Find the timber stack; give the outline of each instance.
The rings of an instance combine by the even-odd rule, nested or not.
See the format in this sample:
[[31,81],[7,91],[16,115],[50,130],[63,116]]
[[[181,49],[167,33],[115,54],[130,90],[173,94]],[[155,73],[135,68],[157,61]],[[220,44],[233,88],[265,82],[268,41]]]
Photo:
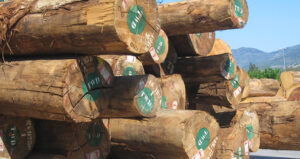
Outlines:
[[[52,0],[14,0],[0,2],[0,44],[2,56],[0,78],[0,158],[23,159],[61,159],[149,159],[156,159],[249,158],[251,152],[257,151],[261,142],[263,148],[286,149],[297,149],[299,145],[296,126],[299,122],[298,101],[288,101],[298,99],[300,74],[296,72],[284,73],[280,84],[275,81],[263,80],[259,82],[251,79],[245,70],[238,66],[229,46],[222,39],[216,39],[215,31],[221,30],[243,28],[248,21],[248,7],[245,0],[188,0],[157,5],[155,0]],[[268,101],[259,101],[250,99],[258,96],[279,97],[285,99],[264,107]],[[294,132],[291,136],[285,135],[284,128]],[[281,109],[287,109],[279,117],[278,113]],[[291,107],[284,108],[285,104]]]

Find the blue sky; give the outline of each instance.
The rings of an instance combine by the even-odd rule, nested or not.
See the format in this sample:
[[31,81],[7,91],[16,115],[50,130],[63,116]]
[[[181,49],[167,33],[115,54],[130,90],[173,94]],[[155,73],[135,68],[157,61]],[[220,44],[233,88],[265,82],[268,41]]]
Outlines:
[[[231,30],[219,31],[216,33],[216,37],[224,40],[230,45],[232,49],[243,47],[251,47],[259,49],[263,51],[269,52],[277,50],[286,47],[295,45],[300,44],[300,0],[247,0],[248,5],[249,9],[249,19],[247,25],[242,29],[235,29]],[[164,0],[164,4],[165,3],[171,2],[179,0]]]

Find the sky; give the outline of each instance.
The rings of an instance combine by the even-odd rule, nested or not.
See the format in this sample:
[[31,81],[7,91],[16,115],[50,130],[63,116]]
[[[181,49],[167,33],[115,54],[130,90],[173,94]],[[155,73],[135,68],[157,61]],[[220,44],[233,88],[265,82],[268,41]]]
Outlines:
[[[236,29],[220,31],[216,31],[216,37],[222,39],[229,44],[232,49],[243,47],[251,47],[267,52],[275,51],[283,48],[300,44],[300,0],[247,0],[249,11],[249,17],[247,25],[242,29]],[[173,2],[179,0],[164,0],[163,3]]]

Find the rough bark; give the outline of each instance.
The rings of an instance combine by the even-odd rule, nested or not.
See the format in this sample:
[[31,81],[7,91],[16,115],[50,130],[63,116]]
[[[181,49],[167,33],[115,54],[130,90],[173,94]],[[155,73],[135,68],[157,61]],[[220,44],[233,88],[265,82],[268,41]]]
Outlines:
[[219,127],[215,119],[205,112],[198,111],[176,110],[166,110],[168,109],[159,111],[156,118],[152,118],[139,120],[133,119],[110,119],[110,125],[109,129],[111,133],[112,141],[117,143],[126,145],[128,148],[145,153],[149,153],[159,159],[168,159],[175,158],[182,159],[197,158],[200,152],[206,158],[211,157],[214,151],[214,148],[218,139],[217,135]]
[[261,143],[260,148],[268,149],[283,150],[300,150],[300,136],[299,132],[300,128],[300,101],[285,101],[283,102],[274,102],[258,103],[254,103],[242,104],[241,107],[249,107],[253,109],[257,112],[259,118],[260,124],[260,137]]
[[1,114],[0,119],[0,158],[6,159],[22,159],[24,158],[30,153],[33,148],[35,144],[36,138],[36,134],[35,129],[33,123],[31,119],[27,118],[8,116],[2,116]]
[[102,58],[109,63],[113,71],[114,76],[126,76],[139,75],[143,75],[145,74],[143,66],[143,64],[134,56],[127,55],[127,56],[109,55],[102,55],[98,57],[100,57]]
[[[117,0],[92,0],[86,1],[80,0],[64,0],[59,3],[55,3],[55,7],[51,1],[39,0],[34,6],[30,13],[29,13],[19,20],[13,29],[14,33],[9,39],[10,50],[7,46],[4,54],[22,55],[71,54],[112,54],[137,53],[135,54],[146,53],[155,44],[160,28],[156,3],[154,0],[143,0],[138,3],[133,0],[128,0],[125,2]],[[7,4],[15,2],[6,2],[0,5],[0,8],[5,8]]]
[[249,90],[248,97],[252,97],[269,96],[275,96],[277,93],[280,87],[280,83],[277,80],[273,79],[250,79],[249,86]]
[[205,33],[199,33],[183,35],[175,36],[171,36],[170,39],[174,45],[175,48],[178,54],[178,56],[182,57],[185,56],[205,56],[209,53],[212,48],[214,44],[215,38],[215,32],[209,32]]
[[160,82],[162,90],[162,101],[161,108],[174,109],[185,109],[186,103],[186,94],[185,85],[183,80],[180,75],[176,74],[174,74],[172,75],[164,76],[160,78]]
[[166,31],[167,35],[171,36],[176,35],[184,35],[192,33],[196,33],[211,32],[218,30],[241,28],[247,23],[248,17],[248,8],[247,4],[245,0],[187,0],[183,1],[163,4],[158,7],[162,28]]
[[234,78],[237,71],[237,67],[234,57],[229,54],[224,54],[220,55],[203,57],[195,57],[185,58],[179,59],[175,65],[175,68],[174,73],[176,73],[181,74],[186,84],[187,83],[208,83],[222,81]]
[[89,123],[70,123],[55,121],[48,121],[44,120],[36,121],[37,129],[37,135],[36,150],[43,153],[58,153],[62,155],[66,156],[66,158],[78,158],[95,159],[93,158],[105,159],[110,151],[110,137],[107,128],[103,124],[102,119],[98,119],[94,121]]
[[300,83],[300,72],[298,71],[288,71],[290,72],[285,72],[281,73],[280,77],[281,85],[284,91],[286,91],[294,85]]
[[209,52],[207,56],[211,56],[216,55],[227,53],[232,54],[231,48],[230,47],[226,42],[221,39],[215,39],[215,41],[213,45],[213,47],[210,52]]

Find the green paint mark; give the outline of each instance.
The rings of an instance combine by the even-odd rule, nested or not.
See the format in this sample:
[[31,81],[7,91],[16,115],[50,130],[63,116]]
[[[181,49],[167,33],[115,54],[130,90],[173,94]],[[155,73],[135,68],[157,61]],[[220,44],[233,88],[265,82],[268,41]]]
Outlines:
[[254,133],[253,126],[250,124],[246,126],[246,130],[248,138],[248,139],[252,139],[254,135]]
[[138,102],[138,106],[142,113],[147,114],[151,113],[153,111],[155,102],[154,99],[154,95],[150,89],[148,88],[143,88],[139,93]]
[[90,123],[90,125],[86,132],[86,139],[89,145],[93,147],[97,147],[100,144],[102,136],[101,134],[102,132],[101,133],[101,128],[99,124],[92,123],[91,125]]
[[204,127],[205,128],[200,129],[197,134],[196,139],[196,145],[198,150],[203,149],[201,150],[205,150],[208,147],[210,139],[210,134],[208,129]]
[[231,83],[232,85],[235,89],[238,88],[239,84],[239,78],[237,73],[234,78],[234,79],[231,80]]
[[160,34],[156,42],[155,47],[154,47],[156,52],[158,55],[162,55],[164,53],[165,49],[165,42],[162,36]]
[[162,96],[161,108],[167,109],[168,108],[166,104],[167,100],[165,96]]
[[143,32],[146,25],[146,15],[143,8],[141,6],[137,5],[133,5],[128,12],[127,19],[127,23],[130,30],[133,34],[141,34]]
[[136,73],[133,67],[127,67],[123,70],[123,74],[121,75],[126,76],[132,76],[136,75]]
[[235,69],[235,64],[229,59],[228,59],[225,64],[224,67],[224,73],[223,77],[224,75],[226,79],[230,78],[234,73]]
[[235,158],[236,159],[243,159],[244,157],[244,151],[242,147],[239,147],[235,152],[234,156]]
[[241,1],[239,0],[235,0],[235,12],[238,17],[242,17],[243,15],[243,5]]
[[87,95],[85,95],[85,98],[89,100],[94,101],[100,96],[100,90],[92,90],[98,88],[99,87],[101,83],[100,78],[97,74],[98,73],[91,73],[86,77],[87,85],[86,86],[85,82],[82,83],[83,90],[84,94],[86,94],[88,91],[87,86],[88,84],[89,88],[91,88],[88,90],[91,90]]
[[202,35],[201,33],[196,33],[196,35],[199,39]]
[[10,147],[15,147],[18,143],[20,136],[19,130],[18,130],[16,126],[12,125],[10,125],[7,130],[6,133],[6,141],[7,145],[12,146]]

